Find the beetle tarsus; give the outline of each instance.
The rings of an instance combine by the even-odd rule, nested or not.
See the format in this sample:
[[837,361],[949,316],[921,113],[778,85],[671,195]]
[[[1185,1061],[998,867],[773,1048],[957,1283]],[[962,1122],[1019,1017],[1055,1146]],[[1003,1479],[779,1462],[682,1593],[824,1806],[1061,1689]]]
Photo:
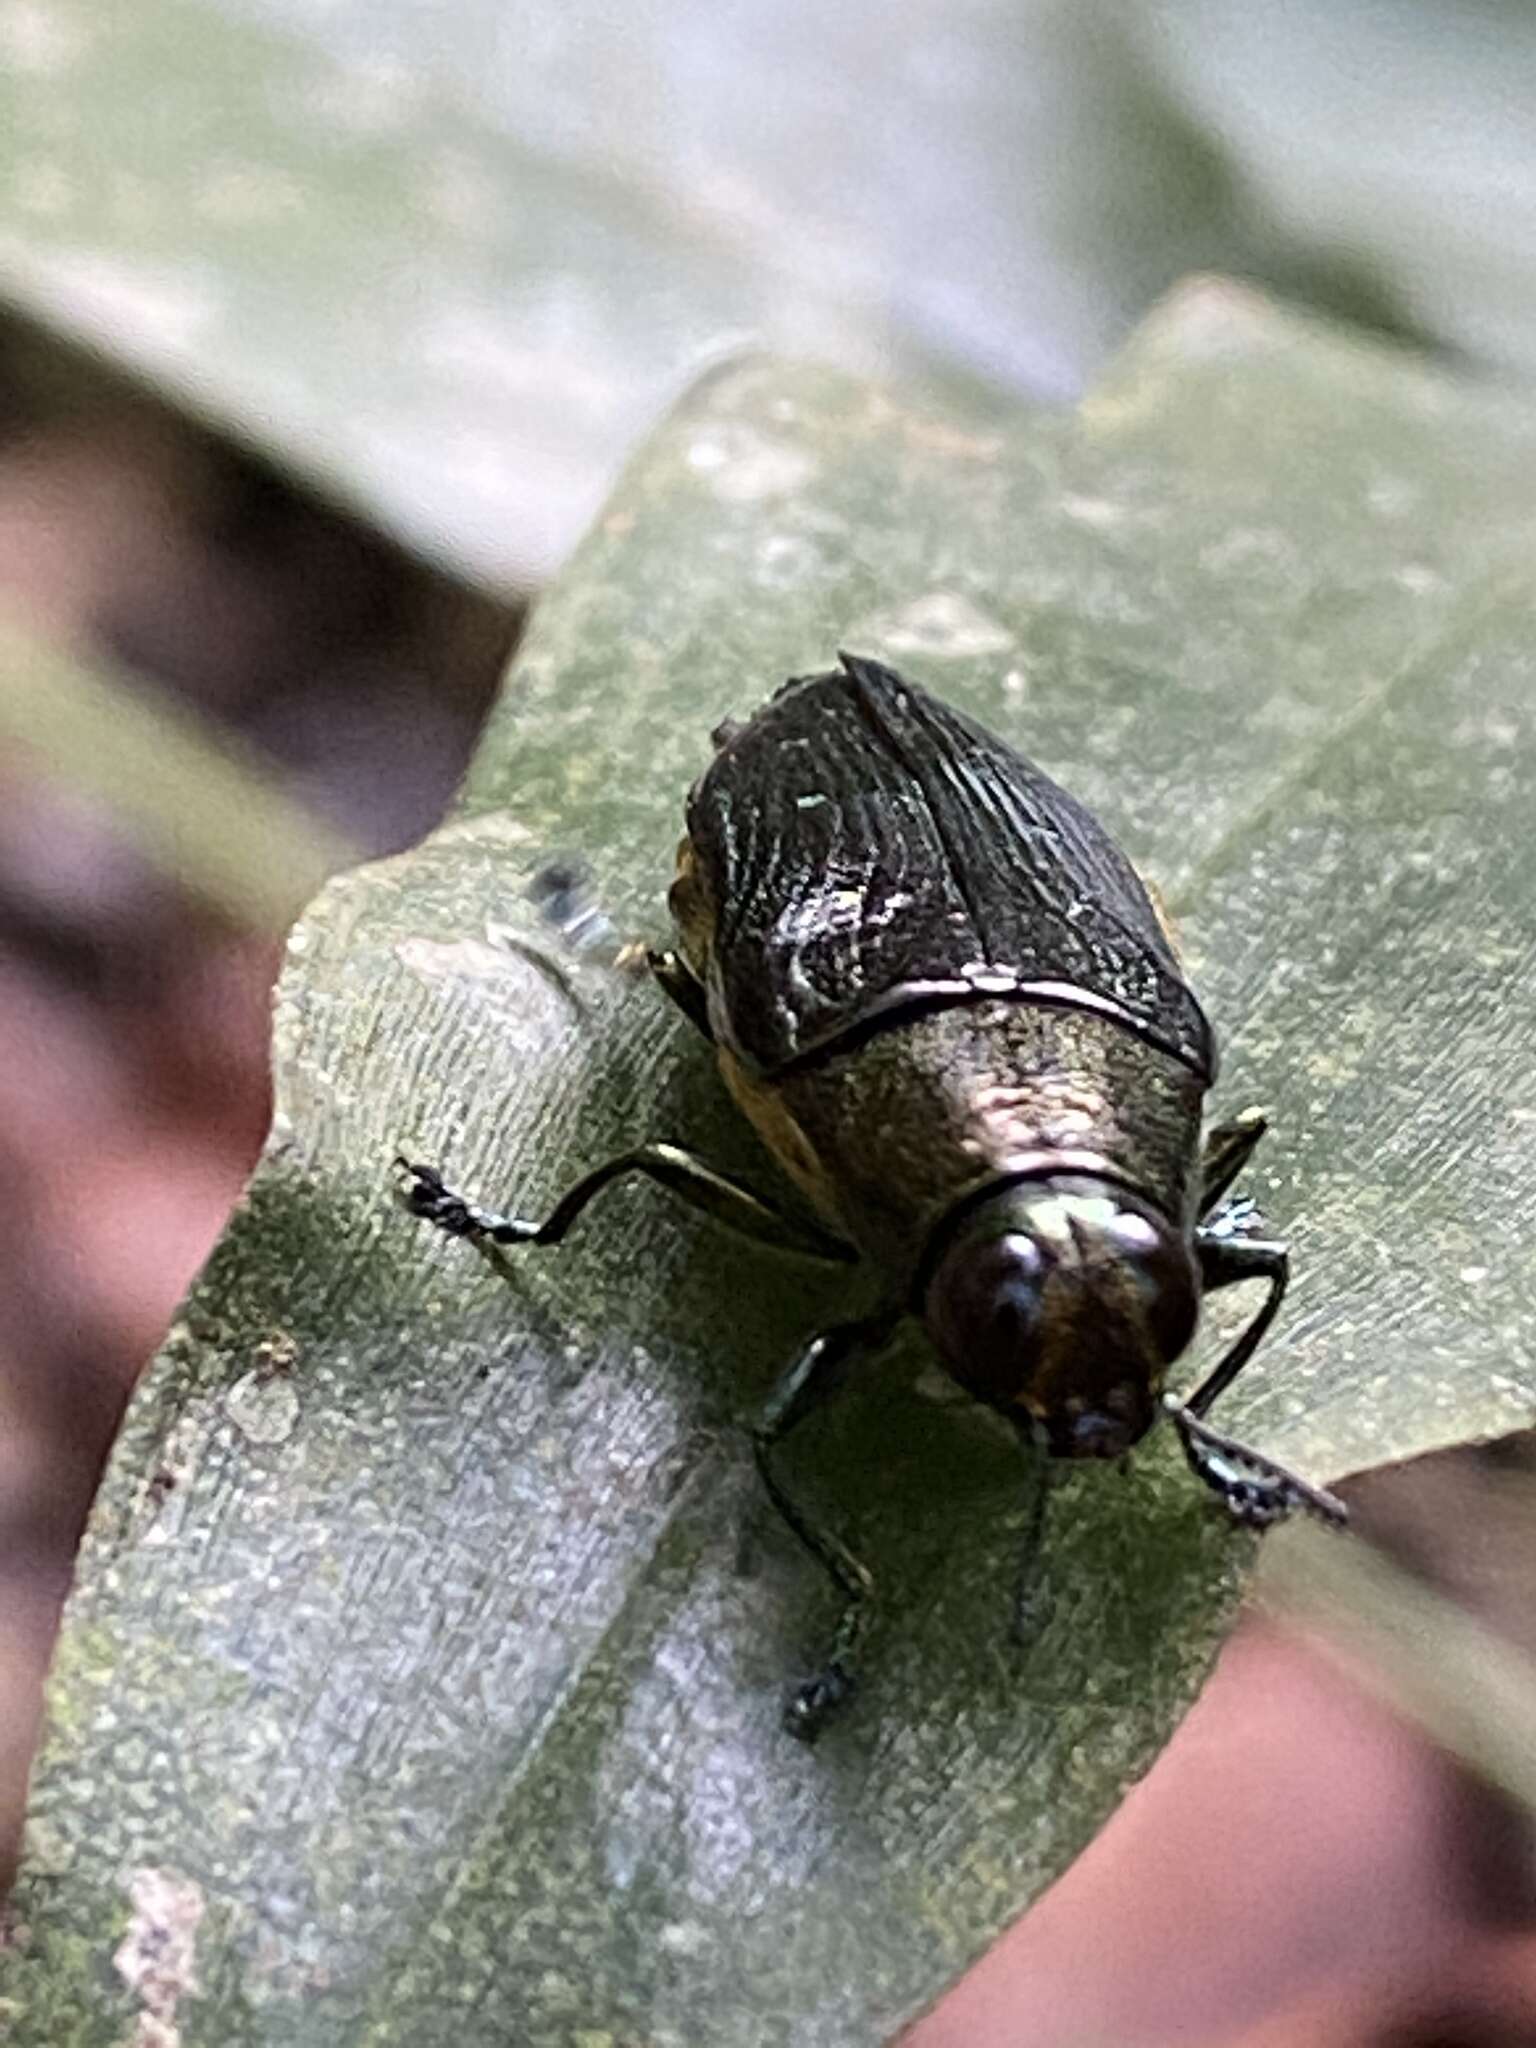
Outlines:
[[395,1166],[411,1178],[402,1189],[402,1200],[411,1213],[434,1224],[447,1234],[476,1242],[504,1244],[537,1241],[541,1230],[539,1225],[478,1207],[449,1186],[435,1168],[397,1156]]
[[1211,1428],[1187,1407],[1169,1398],[1164,1403],[1178,1433],[1185,1458],[1194,1474],[1213,1491],[1235,1519],[1250,1527],[1266,1528],[1298,1509],[1337,1526],[1348,1522],[1348,1511],[1342,1500],[1326,1489],[1315,1486],[1250,1447]]

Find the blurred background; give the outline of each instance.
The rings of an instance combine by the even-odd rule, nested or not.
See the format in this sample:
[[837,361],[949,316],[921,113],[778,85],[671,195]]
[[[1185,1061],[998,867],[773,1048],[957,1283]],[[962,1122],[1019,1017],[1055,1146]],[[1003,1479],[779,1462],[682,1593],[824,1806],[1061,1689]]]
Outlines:
[[747,343],[896,374],[927,370],[1034,400],[1071,398],[1153,298],[1193,267],[1238,272],[1501,373],[1525,375],[1535,361],[1529,108],[1536,77],[1536,27],[1517,4],[1298,0],[1257,10],[1214,0],[1134,7],[1052,0],[899,0],[891,7],[641,0],[637,5],[326,0],[167,0],[123,10],[61,0],[8,0],[0,13],[0,106],[7,158],[0,254],[15,292],[107,337],[113,350],[342,487],[400,533],[498,585],[534,583],[562,558],[643,426],[703,363]]
[[[1069,404],[1158,297],[1193,269],[1232,273],[1459,365],[1467,378],[1525,384],[1536,368],[1536,10],[1494,0],[1109,5],[1107,0],[779,0],[138,0],[0,0],[0,903],[0,1268],[0,1862],[14,1843],[44,1666],[79,1531],[124,1400],[238,1193],[266,1130],[268,995],[287,923],[329,868],[411,843],[445,808],[530,602],[571,549],[646,427],[709,364],[751,346],[945,387],[976,408]],[[1102,2039],[1288,2044],[1536,2043],[1536,1960],[1524,1824],[1295,1640],[1252,1623],[1158,1773],[922,2044],[1058,2040],[1087,1978]],[[1392,1476],[1394,1513],[1443,1528],[1457,1479]],[[226,778],[224,807],[200,828],[181,799],[206,771]],[[213,847],[238,812],[255,851],[221,871]],[[164,802],[124,797],[133,748]],[[1457,1568],[1462,1597],[1485,1597],[1475,1560]]]

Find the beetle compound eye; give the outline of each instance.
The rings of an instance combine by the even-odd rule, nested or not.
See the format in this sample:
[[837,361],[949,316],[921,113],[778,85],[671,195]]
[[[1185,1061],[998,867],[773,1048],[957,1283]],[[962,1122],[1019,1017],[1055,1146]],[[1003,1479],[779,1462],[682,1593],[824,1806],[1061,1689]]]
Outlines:
[[1137,1211],[1122,1209],[1115,1214],[1106,1231],[1106,1241],[1109,1248],[1134,1260],[1155,1254],[1161,1246],[1164,1234],[1145,1216]]
[[1106,1234],[1105,1251],[1137,1291],[1140,1309],[1160,1360],[1170,1362],[1182,1352],[1193,1334],[1198,1311],[1198,1295],[1193,1265],[1183,1241],[1166,1227],[1160,1228],[1139,1212],[1121,1211]]
[[1030,1376],[1039,1350],[1041,1331],[1041,1289],[1047,1262],[1039,1246],[1027,1235],[1012,1233],[992,1238],[963,1239],[952,1247],[941,1263],[927,1294],[926,1319],[952,1375],[979,1398],[992,1403],[1010,1404]]

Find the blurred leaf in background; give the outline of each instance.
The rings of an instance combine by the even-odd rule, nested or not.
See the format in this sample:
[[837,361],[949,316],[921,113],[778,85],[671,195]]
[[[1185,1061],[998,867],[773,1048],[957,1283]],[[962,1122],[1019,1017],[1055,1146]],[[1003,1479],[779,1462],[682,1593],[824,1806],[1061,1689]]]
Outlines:
[[463,0],[450,13],[408,0],[179,0],[104,10],[85,0],[6,0],[0,11],[0,262],[10,291],[83,329],[285,459],[371,506],[390,530],[501,591],[539,580],[575,541],[628,447],[698,365],[744,339],[865,371],[938,373],[1002,393],[1058,399],[1078,393],[1153,299],[1193,267],[1234,271],[1487,368],[1527,376],[1536,365],[1536,206],[1525,112],[1536,93],[1536,18],[1512,4],[1310,0],[1261,14],[1235,0],[1126,6],[1119,0],[900,0],[883,7],[669,0],[617,9],[607,0]]

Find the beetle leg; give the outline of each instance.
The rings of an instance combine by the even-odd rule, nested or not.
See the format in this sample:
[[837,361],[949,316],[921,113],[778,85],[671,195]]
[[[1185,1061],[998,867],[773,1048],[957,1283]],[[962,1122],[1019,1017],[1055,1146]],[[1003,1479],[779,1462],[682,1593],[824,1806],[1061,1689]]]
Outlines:
[[734,1230],[777,1249],[841,1263],[855,1262],[858,1255],[851,1246],[809,1221],[789,1217],[679,1147],[657,1141],[616,1156],[577,1181],[541,1224],[482,1207],[454,1191],[434,1168],[398,1158],[395,1163],[409,1178],[402,1191],[406,1207],[450,1234],[497,1245],[530,1243],[545,1247],[560,1243],[589,1203],[612,1181],[632,1172],[647,1177]]
[[1219,1232],[1204,1230],[1196,1232],[1196,1250],[1200,1265],[1203,1290],[1209,1292],[1253,1277],[1266,1279],[1269,1289],[1265,1303],[1185,1405],[1194,1416],[1202,1417],[1249,1361],[1277,1315],[1288,1284],[1289,1263],[1286,1245],[1270,1240],[1227,1236]]
[[1210,1215],[1246,1164],[1267,1129],[1267,1117],[1259,1109],[1250,1109],[1228,1122],[1213,1128],[1206,1136],[1202,1158],[1202,1185],[1199,1214],[1202,1221]]
[[1018,1434],[1027,1465],[1037,1482],[1019,1550],[1012,1622],[1014,1641],[1027,1646],[1038,1634],[1045,1621],[1048,1602],[1041,1589],[1039,1568],[1050,1495],[1058,1470],[1050,1455],[1044,1433],[1030,1425],[1019,1425]]
[[1337,1525],[1348,1521],[1346,1505],[1330,1491],[1311,1485],[1294,1472],[1213,1428],[1171,1397],[1165,1397],[1165,1407],[1178,1432],[1183,1450],[1193,1473],[1216,1492],[1231,1514],[1249,1526],[1266,1527],[1299,1507]]
[[697,977],[676,952],[670,949],[665,951],[648,950],[646,957],[649,968],[662,989],[704,1037],[714,1043],[714,1033],[708,1017],[705,993]]
[[782,1375],[767,1399],[753,1433],[754,1457],[764,1486],[784,1521],[831,1578],[845,1602],[827,1661],[820,1673],[797,1689],[785,1708],[785,1726],[799,1738],[810,1743],[854,1688],[853,1664],[868,1623],[873,1580],[869,1570],[834,1533],[818,1524],[798,1505],[776,1474],[773,1452],[784,1438],[841,1387],[853,1365],[886,1342],[904,1313],[902,1308],[887,1308],[870,1317],[830,1328],[813,1338]]
[[1283,1244],[1207,1230],[1198,1232],[1195,1243],[1207,1292],[1251,1278],[1264,1278],[1270,1287],[1266,1301],[1224,1356],[1184,1404],[1167,1395],[1164,1404],[1177,1429],[1187,1462],[1198,1477],[1215,1491],[1238,1520],[1264,1527],[1299,1506],[1337,1523],[1347,1520],[1347,1511],[1335,1495],[1311,1485],[1281,1465],[1211,1427],[1203,1417],[1251,1358],[1276,1316],[1288,1283],[1288,1252]]

